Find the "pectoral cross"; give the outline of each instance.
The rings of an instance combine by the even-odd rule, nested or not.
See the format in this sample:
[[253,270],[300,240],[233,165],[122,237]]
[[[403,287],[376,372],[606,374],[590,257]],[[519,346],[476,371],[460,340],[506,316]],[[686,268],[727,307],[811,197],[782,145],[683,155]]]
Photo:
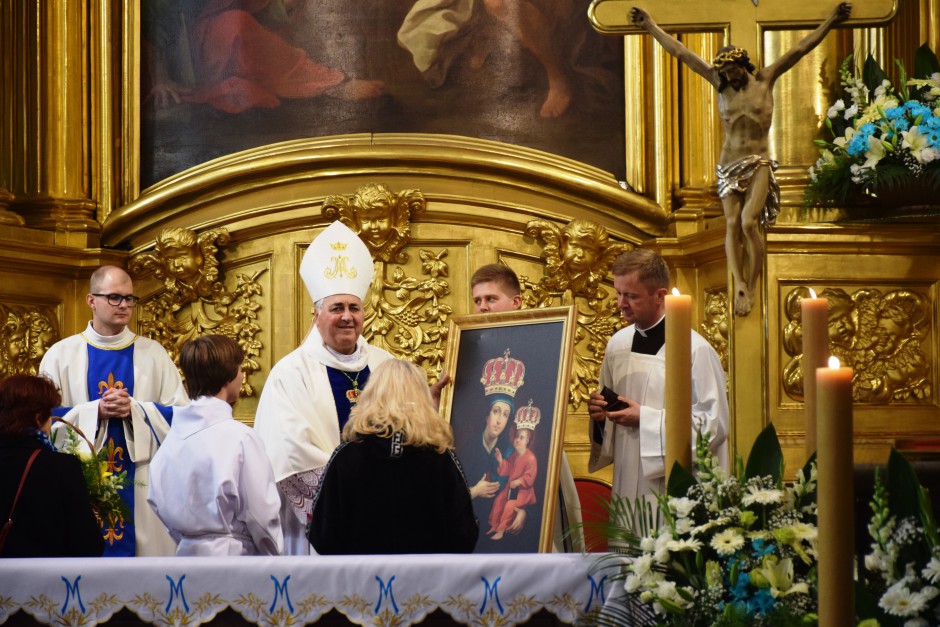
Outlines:
[[[747,49],[754,64],[761,68],[764,30],[790,30],[814,28],[828,17],[838,0],[825,1],[813,0],[669,0],[593,0],[588,10],[589,20],[597,31],[608,34],[627,34],[644,32],[630,23],[630,8],[637,6],[646,10],[663,29],[671,32],[684,31],[723,31],[725,36],[724,45],[734,45]],[[898,0],[851,0],[852,16],[844,24],[850,26],[869,26],[886,23],[897,12]]]

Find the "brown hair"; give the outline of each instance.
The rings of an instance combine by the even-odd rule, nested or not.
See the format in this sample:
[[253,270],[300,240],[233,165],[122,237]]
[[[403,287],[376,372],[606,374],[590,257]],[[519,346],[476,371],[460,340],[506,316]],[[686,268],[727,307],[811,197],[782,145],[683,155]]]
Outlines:
[[244,351],[236,341],[226,336],[210,334],[190,340],[182,347],[179,357],[179,363],[184,375],[187,390],[191,400],[203,396],[214,396],[227,384],[237,376],[244,358]]
[[658,289],[668,289],[670,276],[668,267],[663,258],[656,252],[650,249],[634,249],[623,253],[616,258],[612,266],[612,272],[614,276],[623,276],[628,274],[637,273],[639,281],[652,292]]
[[507,266],[501,264],[495,263],[485,265],[476,270],[471,278],[471,289],[481,283],[492,282],[501,287],[508,296],[518,296],[521,292],[521,286],[518,278],[514,271]]
[[53,409],[61,404],[61,396],[54,383],[46,377],[23,374],[14,374],[0,381],[0,434],[7,436],[21,436],[41,427],[49,417]]

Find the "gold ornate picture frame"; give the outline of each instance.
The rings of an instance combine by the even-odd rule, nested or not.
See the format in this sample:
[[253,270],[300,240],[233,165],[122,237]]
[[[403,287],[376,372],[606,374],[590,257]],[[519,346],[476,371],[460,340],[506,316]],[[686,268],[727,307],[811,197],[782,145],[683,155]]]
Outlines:
[[451,320],[445,370],[452,380],[442,396],[442,413],[454,430],[457,457],[461,461],[473,498],[474,507],[481,529],[475,553],[551,552],[558,499],[558,483],[568,403],[568,392],[577,311],[571,306],[497,313],[456,316]]

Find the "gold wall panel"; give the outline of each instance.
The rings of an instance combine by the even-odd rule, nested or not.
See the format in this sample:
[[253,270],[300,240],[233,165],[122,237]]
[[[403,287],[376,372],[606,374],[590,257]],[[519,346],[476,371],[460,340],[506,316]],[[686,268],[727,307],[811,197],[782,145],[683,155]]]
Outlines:
[[938,295],[940,291],[940,234],[935,221],[921,224],[849,223],[774,228],[768,235],[767,350],[765,369],[768,419],[773,421],[782,439],[789,474],[804,462],[803,436],[804,431],[799,362],[801,351],[797,299],[810,287],[830,298],[830,345],[832,352],[855,369],[854,410],[855,462],[883,462],[897,439],[916,437],[940,437],[940,405],[937,398],[938,370]]

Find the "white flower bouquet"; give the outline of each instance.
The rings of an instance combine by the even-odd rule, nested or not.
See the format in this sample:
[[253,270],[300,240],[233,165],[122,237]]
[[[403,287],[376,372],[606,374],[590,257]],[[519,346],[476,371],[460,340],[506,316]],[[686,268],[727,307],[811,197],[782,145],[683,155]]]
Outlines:
[[[663,524],[651,533],[631,533],[630,529],[611,529],[620,540],[612,543],[618,553],[634,558],[625,562],[620,557],[606,556],[599,559],[599,568],[618,568],[613,578],[622,582],[626,594],[618,607],[608,607],[595,619],[597,623],[694,627],[816,624],[816,541],[815,460],[799,472],[796,482],[786,485],[782,482],[783,456],[772,424],[757,439],[745,468],[739,459],[736,478],[723,471],[702,440],[696,455],[696,478],[677,466],[671,474],[667,494],[658,497]],[[615,505],[612,511],[642,511],[642,507]],[[612,527],[632,526],[621,518]]]
[[900,77],[898,88],[893,86],[880,66],[870,56],[859,72],[854,66],[852,57],[848,57],[842,65],[840,73],[845,96],[829,108],[825,123],[833,136],[833,140],[816,140],[821,156],[810,170],[810,181],[805,194],[805,206],[847,206],[873,204],[893,206],[935,204],[940,193],[940,64],[931,49],[925,45],[916,51],[914,78],[908,78],[903,65],[897,61]]
[[862,624],[866,627],[926,627],[940,624],[940,543],[928,493],[920,484],[910,464],[897,451],[892,451],[885,474],[876,470],[875,489],[872,504],[873,515],[868,528],[872,541],[870,553],[865,556],[866,583],[858,604],[859,614],[868,617]]

